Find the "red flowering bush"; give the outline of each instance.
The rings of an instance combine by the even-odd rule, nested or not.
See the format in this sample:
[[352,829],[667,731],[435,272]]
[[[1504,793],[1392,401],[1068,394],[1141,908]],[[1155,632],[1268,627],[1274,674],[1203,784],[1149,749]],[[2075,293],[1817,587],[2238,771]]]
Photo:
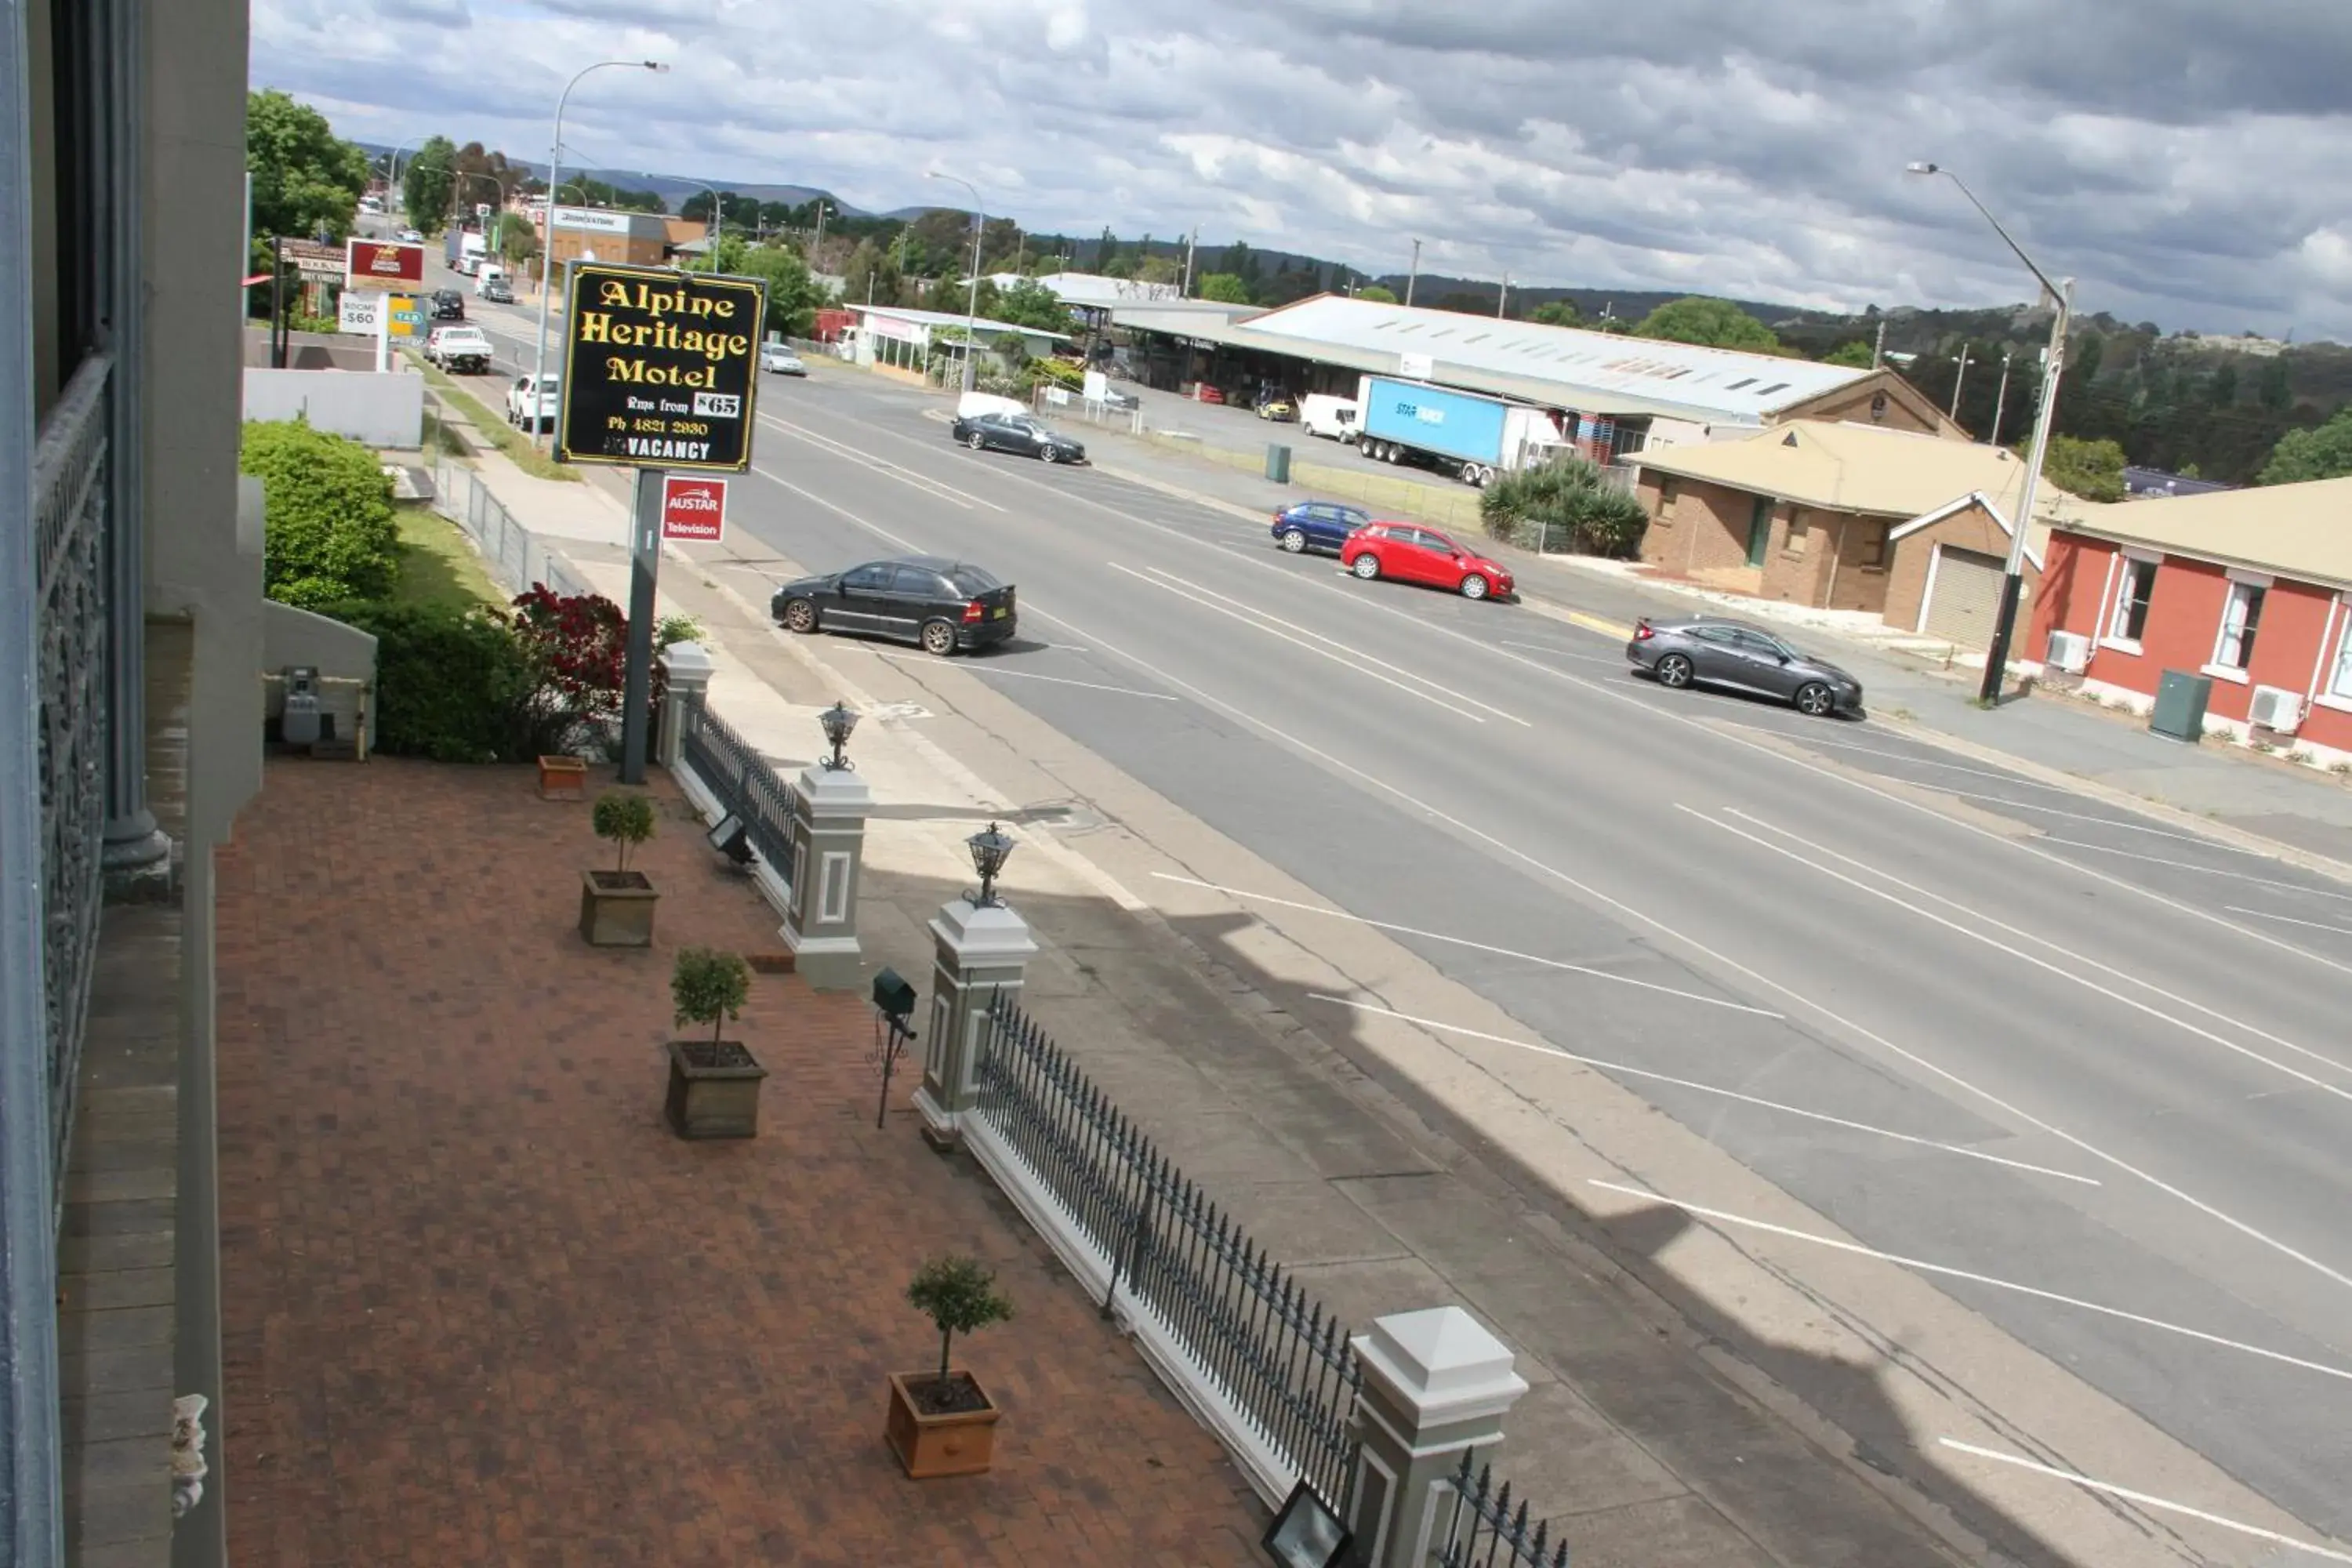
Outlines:
[[[599,595],[559,595],[542,584],[512,600],[509,626],[538,677],[530,721],[548,751],[613,750],[617,746],[624,706],[628,627],[625,612],[613,601]],[[650,722],[657,727],[666,685],[657,662],[651,673]],[[693,624],[666,622],[656,628],[655,653],[679,638],[675,632],[694,633]]]

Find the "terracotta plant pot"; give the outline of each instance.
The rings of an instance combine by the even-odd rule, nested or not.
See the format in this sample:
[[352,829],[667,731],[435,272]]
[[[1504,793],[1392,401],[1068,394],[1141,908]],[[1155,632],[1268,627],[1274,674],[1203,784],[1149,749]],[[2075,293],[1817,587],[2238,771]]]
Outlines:
[[648,879],[637,871],[583,871],[579,932],[591,945],[613,947],[651,947],[656,908],[658,896]]
[[971,1373],[958,1370],[950,1373],[950,1382],[979,1403],[976,1408],[931,1415],[915,1387],[928,1389],[937,1382],[935,1373],[892,1374],[886,1437],[908,1476],[917,1479],[984,1473],[992,1468],[994,1429],[1002,1412]]
[[541,755],[537,760],[539,792],[542,799],[585,800],[586,763],[581,758],[561,755]]
[[690,1140],[756,1137],[761,1084],[767,1074],[750,1051],[739,1042],[704,1040],[668,1042],[669,1074],[665,1110],[667,1119],[677,1135]]

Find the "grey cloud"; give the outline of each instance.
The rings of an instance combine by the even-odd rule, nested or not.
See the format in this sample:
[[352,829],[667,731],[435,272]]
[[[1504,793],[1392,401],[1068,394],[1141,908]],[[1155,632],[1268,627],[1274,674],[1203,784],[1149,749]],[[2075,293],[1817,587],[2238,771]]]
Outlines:
[[[2081,278],[2084,304],[2181,326],[2352,333],[2352,310],[2304,246],[2352,213],[2352,172],[2343,167],[2352,9],[2341,0],[2265,0],[2219,13],[2205,0],[1646,0],[1636,15],[1597,23],[1552,0],[1404,5],[1393,0],[993,0],[981,12],[940,7],[934,0],[857,0],[857,47],[769,0],[255,0],[254,79],[331,100],[345,131],[387,141],[438,130],[522,152],[547,140],[543,121],[576,63],[660,44],[676,74],[625,82],[612,72],[572,98],[566,140],[719,181],[821,184],[875,209],[924,201],[923,168],[945,162],[1035,230],[1181,232],[1399,269],[1416,233],[1440,269],[1546,283],[1706,289],[1805,301],[1972,303],[2023,298],[2031,283],[1957,190],[1903,175],[1906,159],[1933,158],[1955,167],[2048,269]],[[401,49],[420,11],[472,16],[473,37],[457,55]],[[486,104],[478,79],[483,59],[498,60],[500,91]]]

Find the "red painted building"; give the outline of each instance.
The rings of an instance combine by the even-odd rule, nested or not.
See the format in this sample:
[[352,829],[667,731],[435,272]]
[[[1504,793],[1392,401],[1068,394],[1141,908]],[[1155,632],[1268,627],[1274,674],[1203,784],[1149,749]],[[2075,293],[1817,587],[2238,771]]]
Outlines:
[[2078,677],[2092,693],[2149,706],[2165,670],[2210,677],[2208,725],[2243,740],[2261,739],[2324,764],[2352,762],[2352,478],[2079,509],[2053,532],[2028,649],[2053,677]]

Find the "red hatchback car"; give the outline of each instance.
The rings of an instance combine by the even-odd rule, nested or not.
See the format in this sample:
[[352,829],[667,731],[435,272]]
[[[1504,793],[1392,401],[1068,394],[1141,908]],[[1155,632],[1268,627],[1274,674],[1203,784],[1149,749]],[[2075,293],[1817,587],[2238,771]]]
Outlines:
[[1341,547],[1342,564],[1358,578],[1368,581],[1382,577],[1448,589],[1473,600],[1511,596],[1515,591],[1512,574],[1499,563],[1465,549],[1446,534],[1423,525],[1377,521],[1353,531]]

